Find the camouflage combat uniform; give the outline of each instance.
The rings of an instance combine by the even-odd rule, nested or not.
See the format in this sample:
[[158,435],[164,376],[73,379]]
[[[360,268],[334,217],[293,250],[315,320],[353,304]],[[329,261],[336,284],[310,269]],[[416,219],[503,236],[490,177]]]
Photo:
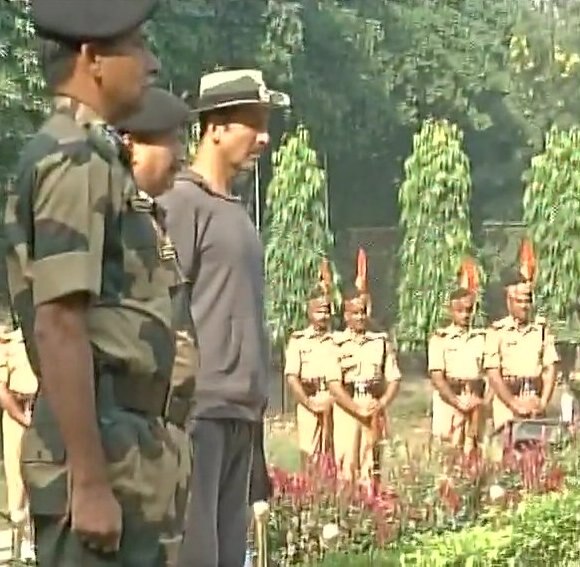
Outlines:
[[161,256],[168,279],[168,286],[171,291],[173,306],[173,321],[176,332],[176,353],[166,414],[166,424],[167,430],[178,451],[178,466],[175,472],[175,480],[170,481],[175,487],[175,492],[168,509],[164,524],[162,541],[165,551],[165,565],[170,566],[176,565],[179,549],[183,536],[193,458],[193,451],[189,431],[185,428],[192,409],[196,375],[199,364],[199,354],[193,324],[189,315],[189,295],[191,291],[190,285],[179,267],[175,249],[166,231],[163,209],[157,205],[154,200],[141,190],[140,196],[151,204],[155,226],[161,242]]
[[38,376],[39,362],[32,338],[36,306],[82,291],[92,298],[87,311],[87,325],[94,356],[97,414],[111,484],[123,511],[123,536],[118,554],[105,556],[84,546],[70,527],[70,479],[66,459],[65,446],[55,418],[41,389],[34,410],[31,428],[25,433],[22,450],[23,475],[29,492],[31,512],[35,523],[39,564],[82,567],[123,565],[155,567],[161,562],[160,528],[174,493],[173,477],[177,462],[175,447],[170,443],[161,417],[164,413],[175,350],[167,276],[160,257],[160,243],[150,217],[150,208],[140,199],[130,171],[130,161],[118,136],[91,109],[66,97],[57,97],[53,114],[22,152],[16,184],[9,194],[6,207],[7,267],[11,299],[20,319],[32,367]]
[[[185,513],[187,505],[189,484],[192,468],[192,446],[186,425],[192,409],[196,375],[199,367],[199,356],[194,325],[189,310],[191,284],[180,269],[175,248],[167,232],[164,209],[153,198],[155,192],[151,188],[152,195],[141,189],[138,194],[143,208],[150,210],[154,227],[158,235],[160,256],[167,278],[167,286],[171,293],[173,326],[176,333],[176,355],[171,380],[171,386],[165,415],[167,431],[178,451],[178,464],[171,482],[176,488],[165,519],[161,541],[164,549],[164,566],[169,567],[176,565],[180,545],[183,538]],[[116,128],[124,135],[128,135],[128,145],[132,150],[135,144],[147,146],[159,140],[169,140],[173,134],[176,140],[180,129],[186,124],[190,114],[189,108],[181,99],[167,91],[153,87],[148,89],[139,111],[116,124]],[[135,166],[135,177],[137,182],[146,184],[148,170]]]

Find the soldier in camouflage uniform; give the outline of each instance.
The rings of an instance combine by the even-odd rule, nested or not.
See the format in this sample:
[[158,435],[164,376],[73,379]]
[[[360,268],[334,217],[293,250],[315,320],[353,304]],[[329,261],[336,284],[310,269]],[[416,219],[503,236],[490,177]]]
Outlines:
[[334,412],[334,452],[341,476],[350,481],[376,482],[380,480],[380,443],[387,434],[385,411],[398,393],[401,376],[393,346],[386,332],[372,332],[367,329],[370,310],[370,298],[367,287],[366,254],[360,249],[357,268],[356,291],[345,294],[344,305],[346,329],[333,335],[338,348],[341,371],[341,380],[329,381],[329,388],[336,401]]
[[167,479],[172,477],[178,460],[163,423],[175,349],[167,276],[159,252],[159,239],[151,221],[150,208],[143,206],[131,173],[131,160],[117,132],[110,126],[139,108],[151,74],[158,64],[146,46],[139,27],[154,11],[156,0],[95,1],[32,0],[32,17],[42,45],[41,58],[48,86],[55,95],[53,113],[23,150],[14,187],[9,194],[6,207],[7,267],[11,300],[19,317],[31,365],[41,380],[30,429],[25,432],[22,450],[22,466],[34,523],[38,565],[66,567],[121,566],[157,567],[162,564],[161,527],[175,488]]
[[174,246],[167,234],[163,209],[153,200],[172,186],[174,174],[178,171],[184,152],[180,137],[181,131],[189,117],[189,108],[181,99],[166,91],[152,87],[146,94],[141,111],[122,121],[116,125],[132,155],[133,170],[144,206],[150,206],[154,224],[162,243],[161,254],[166,270],[173,303],[174,327],[177,331],[176,358],[166,415],[166,427],[178,450],[179,463],[175,478],[176,491],[168,512],[162,541],[165,549],[165,563],[168,567],[176,565],[179,546],[182,540],[184,520],[192,462],[192,451],[186,424],[192,407],[196,373],[198,368],[198,353],[193,323],[189,310],[189,297],[191,286],[179,267]]
[[332,433],[332,420],[333,400],[328,390],[327,381],[341,380],[341,372],[338,360],[338,354],[330,329],[331,302],[330,291],[331,284],[328,263],[324,262],[321,268],[320,280],[308,302],[308,317],[310,325],[306,329],[294,332],[290,338],[286,352],[285,376],[292,390],[297,403],[297,425],[299,444],[303,467],[310,460],[320,456],[333,454]]
[[482,366],[485,333],[484,329],[475,329],[470,326],[474,310],[477,291],[477,272],[474,264],[470,261],[464,261],[460,271],[460,287],[451,294],[449,305],[451,320],[451,324],[436,330],[429,342],[428,357],[428,367],[433,385],[440,396],[441,402],[433,416],[433,434],[469,452],[477,446],[482,434],[483,418],[481,408],[484,401],[485,383]]
[[555,364],[560,360],[555,347],[554,336],[547,326],[543,317],[532,317],[533,297],[533,284],[535,280],[535,261],[531,244],[527,241],[523,241],[521,250],[519,267],[505,270],[501,278],[506,291],[508,316],[493,323],[487,333],[484,354],[484,367],[488,373],[490,383],[496,394],[493,401],[493,425],[496,433],[512,425],[517,419],[542,416],[551,400],[555,386]]

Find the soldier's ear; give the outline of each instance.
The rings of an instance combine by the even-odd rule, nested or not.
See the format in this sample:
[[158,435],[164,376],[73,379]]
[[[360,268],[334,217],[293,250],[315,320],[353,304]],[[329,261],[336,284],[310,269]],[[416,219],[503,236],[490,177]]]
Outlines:
[[81,60],[88,69],[91,75],[97,79],[102,78],[102,64],[103,60],[96,45],[92,43],[85,43],[80,46],[79,54]]

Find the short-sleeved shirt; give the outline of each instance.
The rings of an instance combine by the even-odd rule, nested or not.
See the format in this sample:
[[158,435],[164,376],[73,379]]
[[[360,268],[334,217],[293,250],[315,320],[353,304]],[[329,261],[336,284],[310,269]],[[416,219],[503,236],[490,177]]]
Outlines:
[[200,368],[196,386],[194,418],[235,419],[257,422],[261,420],[267,403],[268,377],[267,369],[269,348],[265,328],[263,247],[257,231],[240,198],[215,193],[202,178],[187,170],[177,176],[174,187],[157,200],[166,210],[167,229],[177,251],[178,260],[185,275],[192,283],[191,298],[191,314],[197,332],[200,354]]
[[463,329],[456,325],[451,325],[437,330],[430,339],[428,350],[428,372],[439,371],[443,372],[448,379],[473,380],[480,378],[482,373],[482,366],[486,332],[482,329]]
[[399,369],[394,349],[386,333],[377,333],[368,331],[358,334],[348,329],[334,334],[334,339],[339,349],[339,356],[344,383],[365,382],[373,381],[380,376],[388,382],[396,381],[401,379],[401,373]]
[[38,385],[38,381],[29,363],[22,333],[19,328],[13,331],[3,333],[0,337],[0,382],[5,384],[10,391],[27,396],[32,396],[37,393]]
[[296,376],[303,381],[322,379],[327,383],[341,380],[342,376],[338,358],[338,350],[335,344],[331,332],[320,333],[311,327],[297,332],[291,335],[286,351],[285,362],[285,376]]
[[34,370],[38,375],[39,365],[32,337],[36,307],[76,293],[85,293],[90,298],[86,321],[96,360],[119,367],[125,373],[168,382],[174,360],[174,336],[171,324],[171,306],[166,274],[161,264],[158,238],[151,219],[151,208],[139,196],[131,171],[131,161],[118,135],[88,107],[66,97],[58,97],[55,102],[55,110],[40,130],[25,146],[17,170],[16,182],[8,195],[5,217],[5,229],[7,241],[7,268],[11,299],[22,323],[22,329]]
[[484,360],[484,369],[499,369],[504,376],[527,378],[538,378],[545,368],[559,361],[559,357],[555,347],[554,336],[547,327],[545,321],[540,318],[521,326],[513,317],[509,316],[493,323],[487,334],[485,345]]

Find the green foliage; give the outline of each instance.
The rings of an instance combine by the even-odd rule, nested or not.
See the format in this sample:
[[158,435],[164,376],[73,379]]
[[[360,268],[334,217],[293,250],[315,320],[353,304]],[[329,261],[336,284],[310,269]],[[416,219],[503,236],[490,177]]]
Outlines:
[[528,497],[513,511],[490,515],[487,523],[453,533],[449,532],[435,536],[430,535],[419,537],[414,544],[402,544],[391,551],[354,555],[328,557],[323,564],[335,567],[377,567],[387,565],[394,567],[501,567],[505,566],[522,567],[577,567],[580,556],[580,525],[578,515],[580,507],[580,492],[576,488],[561,493]]
[[410,350],[424,346],[429,335],[441,321],[449,292],[457,283],[457,273],[463,258],[472,252],[469,204],[471,185],[469,160],[462,149],[463,134],[456,126],[445,121],[427,120],[414,138],[412,155],[405,161],[405,179],[399,190],[400,218],[404,235],[400,253],[400,269],[398,323],[398,340],[402,350]]
[[541,307],[551,319],[566,319],[569,325],[578,327],[578,301],[580,297],[580,129],[561,130],[554,128],[546,135],[545,152],[533,158],[524,197],[524,217],[539,260],[538,287],[538,298]]
[[43,82],[39,74],[37,58],[33,47],[34,33],[27,16],[27,3],[22,0],[3,0],[0,12],[0,125],[0,185],[17,158],[18,151],[26,137],[31,134],[38,125],[46,109],[47,100],[42,98]]
[[[325,173],[319,166],[316,153],[311,146],[309,132],[302,126],[298,126],[296,132],[285,138],[279,150],[273,156],[273,178],[267,190],[265,229],[266,242],[265,259],[267,285],[267,318],[273,341],[278,344],[286,339],[288,332],[302,328],[307,323],[305,310],[307,297],[318,279],[318,272],[322,258],[331,256],[333,247],[333,237],[328,228]],[[333,268],[336,284],[339,276]]]

